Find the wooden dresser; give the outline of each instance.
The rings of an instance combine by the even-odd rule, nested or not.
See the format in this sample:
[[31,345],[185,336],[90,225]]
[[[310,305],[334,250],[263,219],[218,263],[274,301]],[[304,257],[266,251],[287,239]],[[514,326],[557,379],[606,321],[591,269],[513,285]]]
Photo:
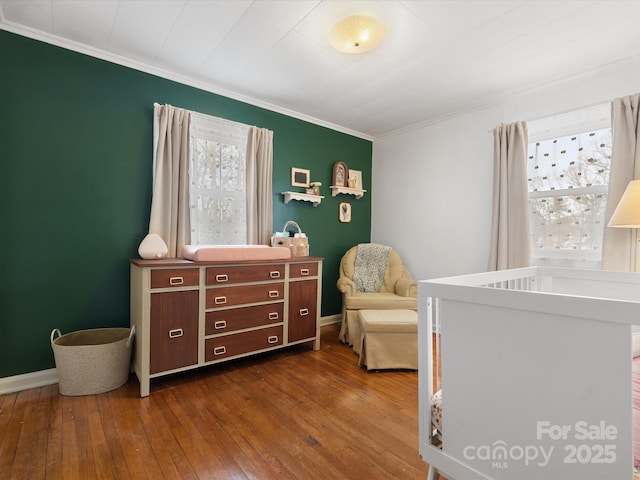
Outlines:
[[313,348],[318,351],[320,344],[319,324],[322,278],[322,257],[294,257],[286,260],[240,261],[231,263],[211,262],[196,262],[180,259],[147,260],[131,259],[131,324],[136,326],[134,357],[134,370],[140,382],[140,395],[149,396],[150,379],[161,376],[304,342],[313,342]]

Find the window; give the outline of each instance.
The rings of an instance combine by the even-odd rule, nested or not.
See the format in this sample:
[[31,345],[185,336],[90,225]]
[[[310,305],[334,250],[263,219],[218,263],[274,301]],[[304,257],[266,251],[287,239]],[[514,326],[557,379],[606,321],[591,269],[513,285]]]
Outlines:
[[249,126],[218,118],[192,112],[191,135],[190,196],[191,243],[200,245],[207,244],[217,244],[226,245],[247,243],[245,180],[245,164],[247,136]]
[[610,105],[605,104],[586,109],[528,123],[529,131],[528,160],[528,184],[532,242],[532,264],[567,266],[586,268],[601,268],[602,250],[611,155]]

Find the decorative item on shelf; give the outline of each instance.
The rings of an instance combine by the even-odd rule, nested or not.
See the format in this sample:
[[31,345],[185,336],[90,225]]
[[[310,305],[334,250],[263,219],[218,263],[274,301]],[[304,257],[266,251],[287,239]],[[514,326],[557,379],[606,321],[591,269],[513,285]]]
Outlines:
[[349,188],[351,188],[359,190],[363,190],[362,171],[349,169],[348,176],[348,184]]
[[[302,231],[299,225],[294,221],[287,221],[284,226],[282,232],[275,232],[271,239],[271,246],[285,246],[290,249],[292,257],[309,256],[309,246],[307,237]],[[297,228],[297,232],[286,230],[290,226]]]
[[[347,174],[343,183],[336,183],[330,187],[333,198],[339,194],[353,195],[358,199],[363,197],[366,190],[363,189],[362,171],[357,170],[347,169]],[[334,166],[334,179],[336,176],[336,167],[338,167],[337,162]]]
[[347,223],[351,222],[351,204],[346,202],[343,202],[339,204],[339,221],[342,223]]
[[320,195],[320,188],[322,185],[322,183],[320,182],[311,182],[310,185],[312,187],[311,189],[312,191],[306,193],[310,193],[314,195]]
[[338,161],[340,162],[335,162],[333,167],[332,186],[348,187],[348,173],[349,171],[347,166],[344,162]]
[[310,170],[293,167],[291,169],[291,185],[299,187],[309,187],[310,175]]

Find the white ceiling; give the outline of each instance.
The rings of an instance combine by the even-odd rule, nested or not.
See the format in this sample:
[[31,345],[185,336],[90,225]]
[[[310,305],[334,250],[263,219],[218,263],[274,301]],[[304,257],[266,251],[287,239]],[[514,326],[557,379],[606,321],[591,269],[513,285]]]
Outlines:
[[[138,68],[258,105],[286,112],[368,138],[418,125],[434,122],[461,112],[493,105],[506,97],[542,85],[584,75],[605,64],[640,54],[640,1],[392,0],[373,1],[319,0],[0,0],[0,28],[5,29]],[[372,52],[353,56],[337,53],[329,45],[328,32],[339,19],[357,13],[379,17],[387,26],[387,38],[382,47]]]

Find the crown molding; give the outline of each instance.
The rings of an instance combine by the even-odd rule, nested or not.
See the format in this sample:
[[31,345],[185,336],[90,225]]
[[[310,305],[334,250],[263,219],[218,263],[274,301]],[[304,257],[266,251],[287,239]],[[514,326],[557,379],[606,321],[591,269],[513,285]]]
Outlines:
[[283,107],[232,91],[194,78],[156,67],[76,42],[45,32],[9,22],[4,19],[0,9],[0,29],[69,50],[146,73],[215,94],[278,113],[339,132],[370,141],[374,140],[371,135],[344,127]]

